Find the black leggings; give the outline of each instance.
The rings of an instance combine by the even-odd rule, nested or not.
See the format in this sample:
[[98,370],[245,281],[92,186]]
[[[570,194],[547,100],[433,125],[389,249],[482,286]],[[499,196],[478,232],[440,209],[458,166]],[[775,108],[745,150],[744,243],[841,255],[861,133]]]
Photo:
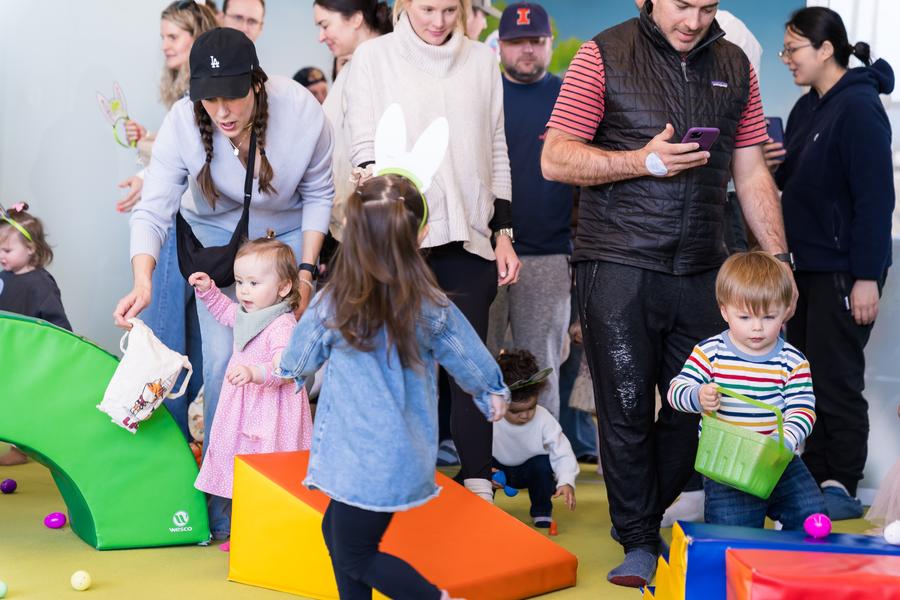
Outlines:
[[[429,249],[426,256],[440,286],[468,320],[484,343],[486,339],[490,307],[497,293],[497,273],[496,262],[486,260],[465,250],[461,242],[455,242]],[[467,395],[441,368],[439,378],[439,420],[441,441],[448,438],[448,423],[459,454],[461,466],[457,481],[472,478],[490,479],[492,458],[492,425],[477,408],[471,396]]]
[[373,588],[388,597],[400,600],[428,600],[441,598],[441,591],[425,579],[409,564],[396,557],[379,551],[379,544],[394,514],[370,511],[354,507],[332,500],[324,515],[322,529],[325,542],[330,554],[339,593],[340,600],[371,600]]

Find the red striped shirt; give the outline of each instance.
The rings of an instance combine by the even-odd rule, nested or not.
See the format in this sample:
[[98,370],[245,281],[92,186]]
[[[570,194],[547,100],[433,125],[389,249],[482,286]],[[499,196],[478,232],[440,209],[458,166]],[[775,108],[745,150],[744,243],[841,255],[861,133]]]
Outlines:
[[[588,41],[583,44],[574,58],[565,76],[561,90],[547,126],[557,129],[586,140],[592,140],[603,118],[605,109],[605,70],[600,50],[594,41]],[[750,94],[742,112],[735,138],[735,148],[749,147],[767,141],[768,137],[757,76],[754,69],[749,66]]]

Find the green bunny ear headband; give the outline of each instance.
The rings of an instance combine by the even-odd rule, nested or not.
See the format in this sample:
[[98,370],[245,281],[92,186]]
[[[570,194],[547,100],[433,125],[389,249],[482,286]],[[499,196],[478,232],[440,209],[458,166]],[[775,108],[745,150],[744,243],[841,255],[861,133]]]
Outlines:
[[422,190],[422,184],[414,174],[404,169],[397,167],[388,167],[380,171],[376,172],[376,176],[392,175],[398,175],[403,177],[410,181],[418,190],[423,204],[423,213],[418,230],[420,233],[424,228],[428,219],[428,205],[424,194]]
[[393,174],[405,177],[417,187],[423,199],[424,209],[419,231],[427,224],[428,210],[425,193],[430,186],[433,178],[445,156],[449,141],[449,125],[446,118],[441,117],[432,122],[415,142],[412,149],[408,149],[406,121],[401,106],[395,103],[388,107],[380,119],[375,134],[375,164],[374,171],[377,176]]
[[[136,147],[136,142],[128,142],[127,139],[123,139],[125,123],[129,120],[127,105],[124,95],[118,82],[113,83],[114,95],[112,99],[107,98],[98,91],[96,95],[100,109],[103,115],[112,127],[112,130],[115,140],[120,146],[133,148]],[[123,131],[122,136],[120,136],[120,129]]]
[[548,367],[539,371],[525,379],[521,379],[507,386],[510,391],[526,388],[537,384],[543,381],[553,372],[553,368]]
[[[18,230],[28,241],[33,242],[34,240],[28,231],[19,223],[12,218],[6,208],[0,205],[0,218]],[[21,212],[27,210],[28,206],[24,203],[17,203],[10,208],[16,211]]]

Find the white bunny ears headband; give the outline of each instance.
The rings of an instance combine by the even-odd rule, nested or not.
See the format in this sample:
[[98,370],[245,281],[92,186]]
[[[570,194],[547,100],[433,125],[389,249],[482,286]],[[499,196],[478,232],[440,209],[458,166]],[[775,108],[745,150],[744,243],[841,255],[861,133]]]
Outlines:
[[407,132],[405,116],[400,105],[395,103],[387,108],[378,123],[375,136],[375,161],[374,170],[375,176],[394,174],[405,177],[416,186],[423,198],[423,215],[419,230],[427,223],[428,208],[424,193],[430,186],[434,176],[445,156],[449,141],[449,124],[444,116],[433,121],[416,141],[411,150],[407,150]]

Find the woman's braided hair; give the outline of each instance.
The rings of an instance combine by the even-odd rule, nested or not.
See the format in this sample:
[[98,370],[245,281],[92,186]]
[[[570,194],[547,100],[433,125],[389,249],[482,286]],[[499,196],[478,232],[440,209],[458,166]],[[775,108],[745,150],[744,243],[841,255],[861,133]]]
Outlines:
[[[262,193],[277,194],[271,183],[274,175],[272,167],[266,155],[266,139],[268,120],[268,101],[265,83],[268,78],[264,71],[257,67],[251,72],[251,89],[254,93],[255,99],[255,108],[252,121],[254,132],[257,137],[257,146],[260,155],[259,184],[258,190]],[[210,116],[203,106],[201,101],[195,101],[194,106],[195,121],[198,127],[201,139],[205,152],[205,163],[198,174],[197,179],[200,188],[204,196],[214,209],[219,195],[213,181],[210,167],[213,157],[213,136],[215,127]]]

